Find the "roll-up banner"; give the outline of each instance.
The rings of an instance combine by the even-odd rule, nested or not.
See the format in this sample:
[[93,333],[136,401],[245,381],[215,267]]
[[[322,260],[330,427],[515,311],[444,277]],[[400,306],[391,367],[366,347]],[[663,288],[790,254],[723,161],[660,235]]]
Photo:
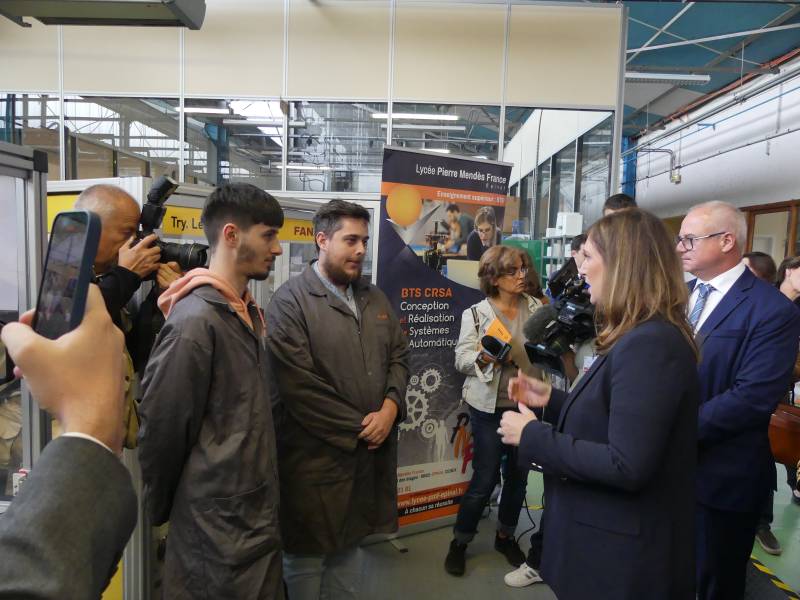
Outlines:
[[[408,337],[410,348],[410,382],[406,393],[407,419],[399,425],[398,505],[401,528],[454,516],[471,477],[472,444],[467,405],[461,401],[464,376],[455,369],[455,348],[459,335],[463,311],[485,297],[479,290],[476,249],[478,240],[473,238],[469,257],[465,240],[456,246],[447,242],[478,235],[474,228],[474,220],[479,210],[492,213],[497,226],[495,244],[500,238],[512,164],[392,147],[385,147],[384,152],[377,284],[387,295]],[[461,218],[448,220],[447,207],[453,204],[459,206]]]

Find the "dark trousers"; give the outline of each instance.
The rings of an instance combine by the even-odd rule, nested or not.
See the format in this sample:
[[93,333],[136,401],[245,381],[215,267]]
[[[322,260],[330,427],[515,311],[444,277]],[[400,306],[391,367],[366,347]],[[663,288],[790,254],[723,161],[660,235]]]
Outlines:
[[[774,492],[771,491],[764,504],[759,520],[757,530],[767,530],[771,529],[771,524],[773,520]],[[784,465],[786,471],[787,477],[786,481],[791,490],[797,489],[797,472],[796,468],[788,465]]]
[[758,531],[765,530],[770,530],[774,516],[773,512],[774,498],[774,491],[770,491],[765,501],[761,512],[760,513],[757,528]]
[[696,511],[696,534],[697,590],[699,600],[741,600],[744,596],[746,571],[753,544],[760,511],[744,513],[719,510],[698,504]]
[[538,529],[531,535],[530,542],[530,547],[526,559],[526,564],[530,567],[538,571],[540,567],[542,556],[544,533],[545,515],[547,511],[543,509]]
[[469,407],[473,447],[472,476],[468,489],[462,497],[454,529],[455,538],[462,543],[469,543],[477,531],[477,526],[495,485],[503,457],[506,456],[505,480],[501,494],[498,519],[498,530],[507,535],[513,535],[517,525],[522,504],[525,499],[528,470],[517,467],[517,448],[503,444],[497,431],[503,412],[510,409],[499,409],[493,413],[486,413]]

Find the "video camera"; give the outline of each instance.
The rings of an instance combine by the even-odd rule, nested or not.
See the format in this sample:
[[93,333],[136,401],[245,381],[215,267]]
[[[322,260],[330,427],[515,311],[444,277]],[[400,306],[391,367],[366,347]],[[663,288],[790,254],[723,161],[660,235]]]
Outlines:
[[[141,239],[151,234],[161,226],[166,209],[164,204],[180,185],[168,176],[160,176],[153,185],[147,195],[147,200],[142,209],[140,221],[140,230],[137,237]],[[181,243],[167,242],[157,239],[154,244],[161,250],[161,263],[177,262],[183,272],[206,265],[208,258],[207,254],[208,246],[196,243]]]
[[596,336],[596,329],[594,321],[594,307],[590,302],[589,295],[582,277],[576,276],[566,283],[560,296],[556,301],[537,310],[525,325],[524,332],[528,341],[525,346],[529,359],[532,363],[557,365],[561,355],[570,350],[572,344],[583,342]]

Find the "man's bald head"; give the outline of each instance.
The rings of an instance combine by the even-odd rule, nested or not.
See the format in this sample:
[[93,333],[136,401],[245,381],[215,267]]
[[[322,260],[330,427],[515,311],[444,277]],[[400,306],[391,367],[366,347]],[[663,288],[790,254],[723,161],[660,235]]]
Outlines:
[[714,201],[695,206],[688,213],[681,224],[680,237],[692,239],[690,250],[686,248],[687,242],[678,243],[677,248],[683,263],[684,270],[690,272],[706,282],[740,263],[747,238],[747,224],[743,213],[731,204],[719,201]]
[[112,218],[126,212],[131,214],[136,213],[138,221],[139,208],[138,204],[134,198],[124,190],[116,186],[105,184],[97,184],[89,187],[80,194],[75,204],[75,209],[93,211],[104,221],[108,216]]
[[100,217],[102,224],[102,230],[95,262],[95,271],[101,274],[115,265],[120,248],[134,236],[138,228],[140,213],[139,205],[133,197],[124,190],[116,186],[104,184],[91,186],[82,192],[75,203],[75,209],[86,210],[96,213]]
[[729,203],[721,201],[712,201],[695,206],[690,209],[689,214],[695,213],[701,216],[718,230],[730,232],[735,237],[739,252],[742,254],[747,243],[747,224],[745,215],[737,208]]

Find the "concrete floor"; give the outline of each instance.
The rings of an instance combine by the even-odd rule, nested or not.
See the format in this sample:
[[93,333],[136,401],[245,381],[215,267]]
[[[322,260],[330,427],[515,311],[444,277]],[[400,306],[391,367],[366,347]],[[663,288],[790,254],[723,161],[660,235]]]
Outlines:
[[[390,544],[385,542],[365,547],[365,583],[361,597],[365,599],[398,600],[418,599],[455,600],[481,599],[502,600],[555,600],[555,596],[545,584],[540,583],[521,589],[515,589],[504,585],[503,576],[515,568],[508,564],[503,556],[493,549],[494,512],[489,519],[481,522],[479,534],[469,546],[466,557],[466,574],[461,577],[453,577],[445,572],[443,564],[452,536],[451,528],[447,527],[401,538],[408,551],[402,554]],[[520,532],[531,525],[526,515],[520,519]],[[529,549],[526,535],[521,544],[523,551]]]
[[[466,574],[455,578],[444,571],[444,561],[452,536],[451,526],[404,537],[400,540],[409,550],[403,554],[388,542],[366,546],[364,550],[366,557],[362,599],[403,600],[413,599],[460,600],[482,599],[498,600],[515,599],[538,600],[556,600],[555,594],[544,584],[538,583],[525,588],[517,589],[506,586],[503,580],[504,574],[515,569],[493,548],[496,511],[494,507],[489,517],[480,521],[478,534],[468,548],[466,556]],[[528,506],[537,507],[541,504],[542,479],[539,473],[531,472],[527,492]],[[521,513],[517,530],[518,536],[533,525],[524,509]],[[530,532],[520,538],[520,547],[527,554]],[[538,523],[540,512],[534,509],[529,512]]]
[[[513,569],[493,547],[495,510],[481,522],[478,534],[467,550],[466,574],[462,577],[452,577],[444,571],[443,564],[452,535],[451,528],[447,527],[404,537],[400,540],[409,550],[403,554],[388,542],[365,546],[364,599],[401,600],[415,599],[458,600],[482,599],[501,600],[509,599],[554,600],[556,595],[542,582],[519,590],[504,585],[503,576]],[[795,591],[800,591],[800,506],[791,503],[790,493],[785,483],[783,467],[778,466],[779,480],[783,483],[775,496],[773,531],[783,546],[783,554],[778,557],[768,555],[756,544],[752,554]],[[534,507],[541,503],[542,483],[540,474],[532,472],[529,478],[528,493],[528,505]],[[532,526],[524,509],[520,516],[518,535]],[[528,548],[529,532],[520,539],[520,546],[525,553]],[[539,520],[539,511],[531,510],[534,520]],[[746,600],[759,600],[754,596],[747,596]]]
[[782,465],[778,465],[778,490],[775,494],[773,510],[774,516],[771,528],[774,534],[781,544],[784,552],[779,556],[772,556],[763,551],[757,542],[754,546],[753,555],[767,567],[794,591],[800,593],[800,505],[791,503],[791,492],[785,482],[785,470]]

